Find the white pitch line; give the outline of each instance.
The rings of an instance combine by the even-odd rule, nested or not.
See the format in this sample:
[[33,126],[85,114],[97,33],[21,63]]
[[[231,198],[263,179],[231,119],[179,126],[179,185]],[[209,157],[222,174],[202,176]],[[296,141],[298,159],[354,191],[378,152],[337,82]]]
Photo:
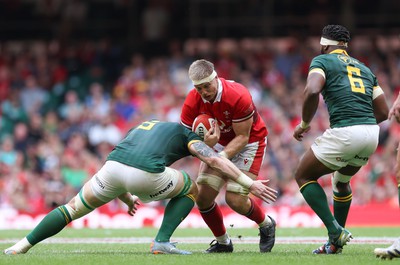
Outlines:
[[[150,243],[154,238],[147,237],[131,238],[120,238],[116,237],[104,238],[66,238],[56,237],[44,240],[42,243],[61,244],[103,244],[141,244]],[[317,244],[326,241],[326,237],[277,237],[275,244]],[[350,244],[390,244],[399,237],[358,237],[351,240]],[[170,240],[175,243],[175,241],[187,244],[191,244],[202,243],[207,244],[211,242],[214,238],[206,237],[174,237]],[[259,238],[257,237],[232,237],[233,244],[259,244]],[[0,243],[5,244],[15,243],[21,239],[10,238],[8,239],[0,239]]]

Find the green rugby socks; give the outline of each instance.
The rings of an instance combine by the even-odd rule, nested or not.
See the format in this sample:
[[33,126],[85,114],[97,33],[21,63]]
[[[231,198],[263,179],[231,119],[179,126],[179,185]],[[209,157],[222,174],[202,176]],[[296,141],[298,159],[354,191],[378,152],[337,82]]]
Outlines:
[[176,197],[170,200],[165,209],[164,215],[163,219],[162,224],[154,241],[161,242],[169,242],[170,238],[175,230],[191,211],[194,205],[194,198],[190,194],[180,197]]
[[70,221],[71,223],[71,218],[68,212],[64,206],[60,206],[52,211],[46,215],[42,221],[27,235],[27,239],[31,245],[35,245],[41,241],[54,235],[61,231]]
[[351,191],[345,193],[333,192],[333,202],[334,216],[340,226],[345,227],[346,222],[352,200],[352,195]]
[[337,223],[335,219],[330,210],[325,192],[317,181],[310,181],[303,185],[300,189],[300,191],[306,201],[313,210],[319,217],[325,225],[328,230],[328,234],[337,234],[339,228]]

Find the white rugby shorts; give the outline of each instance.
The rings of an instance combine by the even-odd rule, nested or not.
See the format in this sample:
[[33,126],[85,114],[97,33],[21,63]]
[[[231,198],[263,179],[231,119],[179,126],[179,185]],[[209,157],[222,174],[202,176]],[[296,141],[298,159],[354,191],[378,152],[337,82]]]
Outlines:
[[166,199],[171,192],[175,190],[180,175],[180,171],[166,167],[165,171],[161,173],[151,173],[114,161],[106,161],[102,168],[91,178],[91,187],[96,197],[103,201],[108,201],[117,197],[123,193],[128,192],[137,196],[143,203],[154,201],[162,200]]
[[321,137],[316,138],[311,147],[314,154],[319,161],[329,168],[335,171],[348,165],[358,167],[360,167],[367,164],[369,158],[375,151],[377,147],[379,138],[379,131],[380,129],[378,125],[357,125],[339,128],[327,129]]

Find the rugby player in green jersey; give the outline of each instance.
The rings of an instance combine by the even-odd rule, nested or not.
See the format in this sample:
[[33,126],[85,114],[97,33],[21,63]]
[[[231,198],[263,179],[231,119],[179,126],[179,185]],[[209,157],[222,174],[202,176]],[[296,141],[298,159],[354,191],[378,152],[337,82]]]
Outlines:
[[217,171],[223,173],[233,180],[248,188],[250,192],[268,203],[276,200],[276,191],[266,185],[268,180],[254,181],[242,172],[230,161],[217,153],[205,143],[212,146],[218,141],[220,134],[218,126],[214,126],[206,135],[204,141],[197,134],[177,123],[150,120],[142,123],[128,132],[127,136],[110,152],[104,165],[82,188],[79,193],[66,204],[58,207],[46,215],[42,221],[25,237],[14,245],[4,251],[5,254],[20,254],[25,253],[33,246],[43,240],[56,234],[72,221],[85,215],[116,198],[124,202],[128,207],[128,214],[133,216],[136,212],[139,200],[144,203],[154,201],[170,199],[165,209],[164,216],[160,229],[151,245],[151,252],[155,254],[191,254],[191,252],[179,249],[169,240],[172,234],[193,208],[198,191],[197,186],[184,171],[180,171],[169,167],[173,163],[181,158],[193,155],[201,160]]
[[[346,50],[350,39],[350,33],[346,28],[340,25],[328,25],[323,28],[320,42],[322,55],[317,56],[312,60],[304,92],[304,100],[302,108],[302,122],[295,128],[293,136],[296,140],[301,141],[303,137],[311,128],[310,124],[317,110],[321,93],[327,107],[331,126],[318,138],[314,142],[301,158],[295,173],[295,178],[305,200],[322,221],[327,229],[329,240],[319,248],[313,251],[314,254],[333,254],[340,253],[344,245],[352,238],[352,234],[344,228],[352,199],[352,191],[350,185],[350,178],[358,172],[361,167],[367,163],[370,156],[376,149],[378,144],[379,128],[377,124],[387,119],[388,115],[388,108],[384,94],[377,81],[376,77],[366,65],[349,55]],[[317,181],[320,177],[332,173],[333,207],[333,214],[331,213],[325,192]]]

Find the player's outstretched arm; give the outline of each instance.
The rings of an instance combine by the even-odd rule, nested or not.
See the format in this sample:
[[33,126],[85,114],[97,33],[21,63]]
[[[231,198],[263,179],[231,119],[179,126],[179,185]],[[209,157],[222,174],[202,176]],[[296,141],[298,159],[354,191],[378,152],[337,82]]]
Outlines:
[[276,197],[277,191],[267,186],[268,180],[254,181],[237,168],[230,160],[222,156],[217,153],[203,142],[199,141],[190,145],[189,149],[192,154],[196,156],[205,163],[213,169],[235,181],[246,188],[248,188],[250,192],[264,201],[268,203],[276,201],[277,195]]

